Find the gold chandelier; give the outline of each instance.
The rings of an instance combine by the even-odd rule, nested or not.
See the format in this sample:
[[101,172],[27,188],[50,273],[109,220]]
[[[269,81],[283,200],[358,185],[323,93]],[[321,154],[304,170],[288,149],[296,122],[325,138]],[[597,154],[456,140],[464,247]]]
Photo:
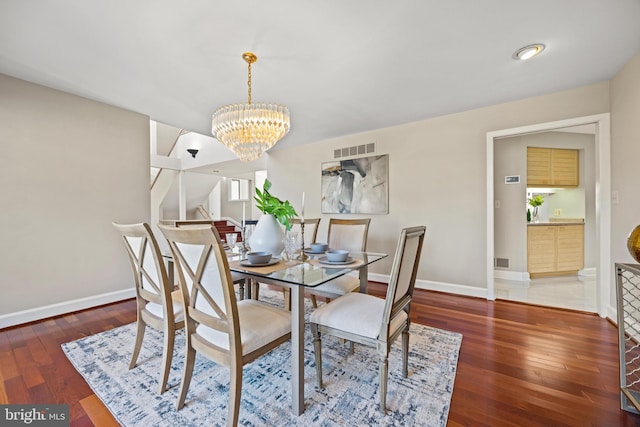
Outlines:
[[221,107],[212,115],[212,135],[238,156],[241,161],[253,161],[259,159],[264,152],[272,147],[289,132],[290,124],[290,115],[287,107],[282,105],[258,103],[252,105],[251,90],[251,65],[257,61],[257,56],[250,52],[245,52],[242,56],[248,65],[248,104],[234,104]]

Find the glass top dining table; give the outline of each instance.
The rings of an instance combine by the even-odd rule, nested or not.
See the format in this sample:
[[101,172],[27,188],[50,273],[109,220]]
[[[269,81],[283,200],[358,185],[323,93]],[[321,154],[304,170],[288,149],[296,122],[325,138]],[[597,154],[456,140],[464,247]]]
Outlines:
[[[387,254],[367,252],[349,252],[349,261],[342,263],[332,263],[324,260],[317,255],[309,255],[309,259],[305,262],[297,260],[289,261],[283,259],[271,266],[261,267],[255,267],[246,262],[246,253],[227,251],[227,258],[231,271],[258,279],[263,283],[267,280],[276,282],[280,286],[294,286],[315,287],[335,278],[356,270],[366,273],[368,265],[386,257]],[[361,292],[366,292],[367,280],[365,275],[361,275],[365,280],[361,282]]]
[[290,261],[282,260],[275,265],[262,267],[254,267],[243,265],[246,254],[242,253],[227,252],[230,270],[239,276],[270,285],[286,287],[290,289],[291,297],[291,320],[292,324],[291,343],[292,352],[291,359],[292,412],[297,415],[304,413],[304,331],[305,327],[304,308],[304,289],[314,287],[336,278],[357,270],[359,275],[360,283],[360,292],[366,293],[368,280],[368,266],[372,263],[385,258],[387,254],[366,252],[352,252],[348,255],[353,259],[347,264],[325,264],[320,256],[310,254],[310,258],[304,262],[296,260]]
[[[279,260],[276,264],[259,267],[246,265],[246,252],[241,252],[236,250],[226,250],[227,259],[230,271],[236,276],[270,285],[289,288],[291,296],[291,320],[292,324],[291,341],[291,374],[292,396],[292,411],[296,416],[304,413],[304,331],[305,327],[304,308],[304,289],[316,287],[328,281],[354,271],[358,271],[360,283],[360,293],[366,293],[368,281],[368,265],[387,257],[387,254],[367,252],[349,252],[350,262],[342,264],[327,264],[319,254],[309,254],[309,259],[304,261],[294,260]],[[162,254],[168,263],[170,277],[173,272],[173,258],[171,253],[166,252]]]

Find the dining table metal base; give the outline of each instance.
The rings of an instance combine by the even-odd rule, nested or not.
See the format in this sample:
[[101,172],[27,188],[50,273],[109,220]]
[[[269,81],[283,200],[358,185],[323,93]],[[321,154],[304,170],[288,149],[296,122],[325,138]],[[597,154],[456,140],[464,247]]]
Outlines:
[[298,286],[292,286],[290,290],[291,294],[291,312],[292,320],[291,343],[292,350],[291,357],[291,372],[292,378],[291,382],[292,390],[292,413],[298,416],[304,412],[304,334],[305,327],[304,312],[304,287]]

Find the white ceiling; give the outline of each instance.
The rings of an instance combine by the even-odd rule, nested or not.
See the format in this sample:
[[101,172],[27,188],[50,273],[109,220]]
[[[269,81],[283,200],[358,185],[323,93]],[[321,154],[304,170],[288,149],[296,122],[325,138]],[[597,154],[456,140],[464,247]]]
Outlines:
[[[247,83],[246,66],[240,54],[252,50],[260,58],[253,68],[253,102],[285,103],[291,111],[292,130],[275,148],[287,147],[576,87],[610,79],[640,48],[640,0],[397,0],[329,0],[321,1],[279,0],[187,0],[2,0],[0,7],[0,72],[61,90],[145,114],[162,123],[209,135],[211,114],[222,104],[246,102]],[[541,56],[523,63],[510,58],[515,50],[530,43],[544,43],[547,47]]]

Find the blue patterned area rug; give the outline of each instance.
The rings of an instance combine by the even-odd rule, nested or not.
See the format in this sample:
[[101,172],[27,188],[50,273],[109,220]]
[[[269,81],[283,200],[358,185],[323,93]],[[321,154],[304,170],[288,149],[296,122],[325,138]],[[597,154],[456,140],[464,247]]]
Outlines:
[[[379,413],[377,401],[378,377],[376,350],[356,344],[354,354],[350,353],[347,346],[328,336],[323,341],[323,361],[324,389],[317,389],[312,337],[307,326],[305,338],[305,411],[300,417],[291,414],[290,343],[286,343],[244,367],[239,426],[446,426],[462,335],[421,325],[411,324],[408,379],[402,376],[400,338],[394,344],[389,359],[389,375],[386,416]],[[229,372],[226,367],[218,365],[198,355],[185,407],[177,412],[175,408],[182,373],[184,337],[182,331],[177,335],[172,369],[169,378],[169,389],[162,395],[157,394],[163,336],[151,328],[147,329],[137,366],[132,371],[128,368],[135,337],[135,324],[133,323],[61,345],[68,358],[119,422],[125,426],[224,426],[227,412]],[[282,304],[282,293],[261,289],[261,300]],[[306,313],[313,309],[308,305]]]

